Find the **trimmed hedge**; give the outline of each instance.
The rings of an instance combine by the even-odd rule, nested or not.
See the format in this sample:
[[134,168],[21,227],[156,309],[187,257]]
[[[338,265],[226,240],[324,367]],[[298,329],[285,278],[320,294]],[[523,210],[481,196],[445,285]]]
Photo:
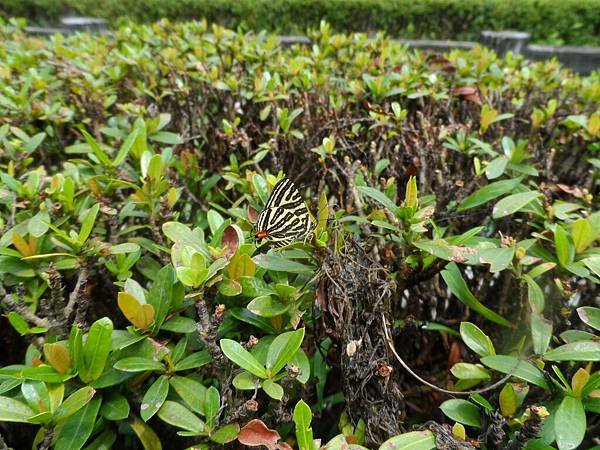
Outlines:
[[316,28],[321,20],[326,20],[338,31],[368,31],[383,30],[391,36],[410,38],[431,38],[476,40],[482,30],[518,29],[531,33],[533,42],[576,45],[600,45],[600,0],[428,0],[415,2],[407,0],[149,0],[142,2],[138,0],[108,0],[101,2],[89,0],[4,0],[0,5],[0,17],[25,17],[36,23],[54,22],[63,14],[81,14],[115,19],[125,17],[144,22],[160,19],[186,20],[204,17],[210,21],[234,28],[240,26],[255,30],[266,30],[282,33],[303,33],[308,28]]
[[[313,436],[331,449],[441,448],[441,438],[452,448],[501,449],[592,448],[600,405],[600,310],[596,307],[600,277],[600,109],[600,71],[581,78],[552,61],[534,63],[516,55],[501,59],[485,47],[433,56],[381,38],[333,34],[327,25],[310,34],[315,46],[280,47],[274,35],[235,32],[201,22],[170,24],[167,20],[151,25],[128,24],[110,35],[32,36],[10,25],[0,29],[0,266],[0,447],[54,449],[225,448],[260,442],[269,448],[313,450]],[[253,223],[283,173],[294,181],[318,220],[314,232],[284,249],[256,244]],[[482,395],[453,400],[407,375],[398,357],[429,383],[455,390],[488,387]]]

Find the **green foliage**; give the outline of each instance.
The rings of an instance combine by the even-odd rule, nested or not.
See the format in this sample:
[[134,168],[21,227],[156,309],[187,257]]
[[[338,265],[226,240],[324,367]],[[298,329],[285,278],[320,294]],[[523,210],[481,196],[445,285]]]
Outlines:
[[426,0],[417,3],[405,0],[329,0],[325,1],[289,0],[191,0],[184,2],[173,0],[149,0],[142,4],[134,0],[119,1],[111,0],[98,4],[89,0],[78,1],[70,0],[5,0],[0,8],[0,14],[6,17],[25,17],[35,22],[55,21],[61,14],[75,13],[86,16],[103,17],[114,20],[125,17],[138,21],[154,21],[165,17],[172,20],[185,20],[205,18],[212,22],[235,28],[241,25],[252,30],[265,30],[287,34],[301,34],[307,28],[316,28],[320,20],[326,20],[338,31],[364,31],[383,30],[392,36],[415,38],[477,40],[481,31],[514,29],[531,32],[534,42],[569,45],[599,45],[597,10],[600,6],[597,0],[543,1],[496,0],[492,1],[470,0]]
[[[1,27],[0,85],[0,293],[3,351],[0,370],[0,419],[13,434],[21,422],[37,427],[36,445],[47,439],[54,448],[106,448],[116,442],[125,446],[215,448],[237,439],[242,444],[284,448],[294,440],[301,449],[318,448],[321,430],[334,430],[324,448],[435,448],[436,428],[383,435],[379,414],[387,414],[387,426],[428,421],[413,405],[432,405],[431,392],[419,389],[390,355],[379,320],[383,314],[410,365],[425,364],[430,377],[463,392],[511,375],[491,392],[441,402],[440,408],[453,424],[453,440],[475,439],[490,420],[501,422],[503,445],[522,446],[537,436],[543,445],[567,449],[591,443],[587,425],[599,409],[600,314],[595,301],[600,272],[597,154],[600,131],[600,78],[574,76],[553,62],[533,63],[512,56],[504,60],[484,49],[433,56],[412,52],[381,37],[334,34],[326,23],[313,33],[314,47],[279,48],[275,36],[246,34],[198,23],[172,25],[165,21],[150,26],[127,23],[111,36],[29,37],[16,22]],[[311,237],[281,249],[257,248],[252,239],[252,224],[283,169],[302,189],[318,222]],[[388,399],[371,397],[397,392],[412,396],[390,408]],[[417,356],[424,348],[432,354],[424,361]],[[382,289],[372,287],[381,270]]]

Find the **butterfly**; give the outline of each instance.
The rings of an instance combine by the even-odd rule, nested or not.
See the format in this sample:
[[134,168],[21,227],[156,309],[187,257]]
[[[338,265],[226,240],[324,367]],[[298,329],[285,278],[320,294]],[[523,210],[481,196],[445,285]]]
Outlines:
[[256,223],[254,237],[257,242],[266,239],[271,242],[277,247],[285,246],[300,238],[307,238],[315,225],[307,206],[293,182],[287,178],[282,178],[274,187],[264,208],[259,215]]

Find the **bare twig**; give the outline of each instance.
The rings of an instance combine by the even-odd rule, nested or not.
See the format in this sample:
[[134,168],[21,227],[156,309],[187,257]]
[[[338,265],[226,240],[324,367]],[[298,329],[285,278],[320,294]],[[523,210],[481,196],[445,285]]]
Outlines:
[[45,328],[49,327],[49,320],[45,318],[41,318],[36,315],[22,302],[14,300],[11,295],[6,293],[4,286],[0,282],[0,303],[1,303],[7,306],[9,310],[15,311],[18,313],[29,322],[39,327],[43,327]]
[[88,276],[88,269],[87,264],[84,262],[80,264],[80,268],[78,276],[75,287],[69,296],[69,300],[64,310],[64,316],[67,321],[70,317],[78,301],[81,296],[87,282]]
[[519,360],[503,378],[491,385],[481,389],[465,391],[454,391],[441,388],[427,381],[414,372],[403,359],[399,356],[391,339],[390,335],[384,314],[382,311],[381,316],[383,329],[387,345],[396,358],[407,372],[419,381],[429,387],[440,392],[453,395],[468,395],[484,393],[496,389],[502,385],[513,376],[521,361]]

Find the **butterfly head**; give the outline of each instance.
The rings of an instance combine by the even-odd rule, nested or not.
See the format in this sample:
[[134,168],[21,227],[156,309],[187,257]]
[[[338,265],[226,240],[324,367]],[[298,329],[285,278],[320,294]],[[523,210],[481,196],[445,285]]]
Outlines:
[[269,235],[267,231],[263,230],[260,230],[255,233],[255,239],[256,241],[260,241],[263,239],[267,238]]

